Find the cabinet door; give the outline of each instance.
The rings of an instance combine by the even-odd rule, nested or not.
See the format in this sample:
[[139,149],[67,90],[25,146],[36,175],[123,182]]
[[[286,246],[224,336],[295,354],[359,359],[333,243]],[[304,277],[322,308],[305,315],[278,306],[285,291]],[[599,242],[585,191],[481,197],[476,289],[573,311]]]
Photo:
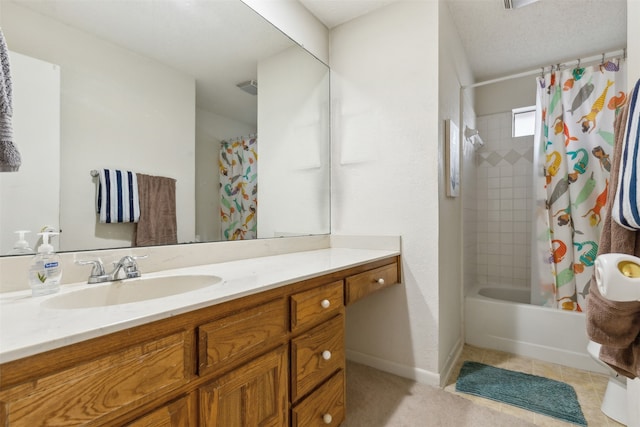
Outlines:
[[195,427],[196,425],[191,397],[187,396],[167,404],[139,418],[133,422],[126,425],[128,427]]
[[288,396],[287,377],[288,363],[286,347],[281,347],[234,370],[215,381],[200,388],[200,425],[210,427],[243,427],[268,426],[279,427],[288,425]]

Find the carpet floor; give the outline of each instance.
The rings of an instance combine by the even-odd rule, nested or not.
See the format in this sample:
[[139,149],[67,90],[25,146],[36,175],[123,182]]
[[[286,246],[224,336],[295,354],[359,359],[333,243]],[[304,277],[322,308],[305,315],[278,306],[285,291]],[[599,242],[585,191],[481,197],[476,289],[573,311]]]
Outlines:
[[422,384],[359,364],[347,361],[347,394],[346,399],[347,411],[346,420],[341,427],[517,427],[526,427],[535,425],[519,418],[476,404],[471,401],[438,388]]

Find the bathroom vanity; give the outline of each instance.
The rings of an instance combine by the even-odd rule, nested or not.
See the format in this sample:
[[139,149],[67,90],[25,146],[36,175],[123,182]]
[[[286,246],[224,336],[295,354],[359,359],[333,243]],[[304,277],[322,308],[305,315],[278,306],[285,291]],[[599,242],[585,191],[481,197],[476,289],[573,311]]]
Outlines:
[[[345,354],[344,341],[345,307],[378,290],[400,282],[400,255],[392,251],[325,249],[313,251],[244,260],[179,270],[176,275],[214,273],[224,280],[208,288],[175,296],[134,303],[77,309],[46,309],[46,301],[54,297],[2,300],[2,334],[0,374],[0,415],[3,425],[18,426],[55,425],[204,426],[303,426],[338,425],[345,419]],[[30,317],[22,327],[16,318],[16,331],[7,332],[6,320],[20,312]],[[12,349],[4,345],[11,334],[17,343]],[[62,293],[87,289],[84,284]]]

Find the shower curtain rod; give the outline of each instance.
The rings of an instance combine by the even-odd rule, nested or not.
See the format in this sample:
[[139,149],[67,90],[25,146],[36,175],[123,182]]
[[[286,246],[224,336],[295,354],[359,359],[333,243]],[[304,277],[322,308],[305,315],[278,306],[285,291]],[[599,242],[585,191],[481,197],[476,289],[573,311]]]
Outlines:
[[558,64],[549,65],[532,70],[484,81],[468,85],[462,87],[462,89],[473,88],[486,85],[523,77],[539,74],[547,67],[552,66],[554,67],[558,65],[563,69],[572,65],[585,64],[601,61],[614,58],[621,56],[626,59],[626,48],[613,51],[592,56],[585,58],[580,58],[563,62]]

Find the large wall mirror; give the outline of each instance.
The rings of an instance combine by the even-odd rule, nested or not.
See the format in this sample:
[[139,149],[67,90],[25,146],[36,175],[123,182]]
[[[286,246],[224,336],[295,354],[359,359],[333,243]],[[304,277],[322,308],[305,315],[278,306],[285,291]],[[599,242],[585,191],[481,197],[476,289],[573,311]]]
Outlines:
[[[14,135],[24,161],[18,173],[0,173],[0,255],[10,254],[17,238],[16,230],[31,230],[26,239],[32,247],[37,245],[37,232],[46,225],[62,231],[54,242],[60,251],[89,250],[132,246],[135,223],[102,224],[95,210],[98,179],[90,172],[107,168],[176,179],[177,243],[320,234],[330,233],[329,68],[239,0],[91,0],[1,0],[0,23],[9,48],[14,89]],[[229,214],[243,214],[230,219]]]

